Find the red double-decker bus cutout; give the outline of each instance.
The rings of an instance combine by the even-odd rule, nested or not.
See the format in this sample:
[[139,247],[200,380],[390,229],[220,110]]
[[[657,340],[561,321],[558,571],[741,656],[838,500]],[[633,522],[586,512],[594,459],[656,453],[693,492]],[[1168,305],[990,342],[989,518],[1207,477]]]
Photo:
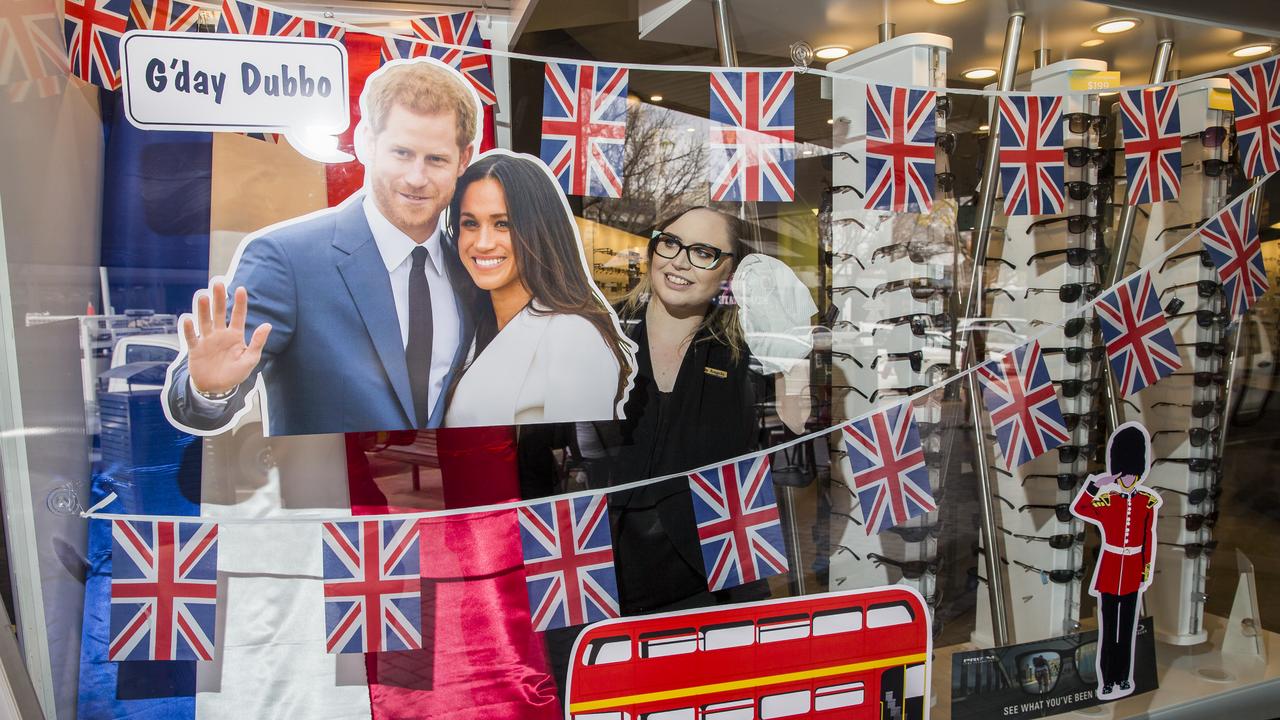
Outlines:
[[567,720],[772,720],[776,718],[815,718],[825,720],[921,720],[927,718],[931,646],[930,621],[924,600],[912,587],[891,586],[604,621],[588,627],[575,642],[568,680]]

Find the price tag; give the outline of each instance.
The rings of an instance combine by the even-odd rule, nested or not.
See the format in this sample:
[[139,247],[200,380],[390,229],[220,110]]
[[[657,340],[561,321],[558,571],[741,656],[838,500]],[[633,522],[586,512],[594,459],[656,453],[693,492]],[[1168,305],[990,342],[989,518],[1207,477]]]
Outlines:
[[1072,70],[1069,74],[1069,88],[1073,91],[1094,91],[1114,89],[1120,86],[1120,73],[1115,71]]
[[1231,112],[1233,111],[1233,100],[1231,91],[1224,88],[1210,88],[1208,98],[1208,105],[1210,109]]

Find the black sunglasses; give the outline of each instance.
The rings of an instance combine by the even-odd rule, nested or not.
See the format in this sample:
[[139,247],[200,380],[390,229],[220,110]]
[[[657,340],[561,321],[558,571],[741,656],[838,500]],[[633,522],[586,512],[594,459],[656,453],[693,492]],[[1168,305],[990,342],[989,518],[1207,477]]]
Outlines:
[[1154,460],[1153,465],[1165,463],[1174,463],[1187,465],[1190,471],[1199,473],[1219,470],[1221,466],[1221,461],[1217,458],[1207,458],[1200,457],[1196,458],[1158,458]]
[[1199,341],[1195,342],[1174,343],[1178,347],[1194,347],[1196,357],[1203,358],[1212,358],[1215,354],[1219,357],[1226,357],[1228,353],[1228,349],[1223,342]]
[[930,537],[935,538],[939,537],[941,529],[939,524],[935,523],[927,526],[901,527],[890,527],[888,530],[902,538],[905,542],[912,543],[916,543],[921,542]]
[[1221,412],[1225,406],[1222,400],[1203,400],[1189,403],[1162,401],[1157,402],[1152,405],[1153,409],[1161,406],[1180,407],[1190,408],[1192,416],[1196,418],[1203,418],[1215,413]]
[[1172,430],[1162,430],[1152,433],[1151,437],[1153,441],[1161,435],[1170,434],[1188,434],[1192,447],[1201,447],[1211,441],[1217,443],[1220,438],[1220,433],[1215,429],[1196,427],[1196,428]]
[[1104,248],[1098,248],[1070,247],[1070,248],[1051,250],[1036,253],[1028,258],[1026,265],[1030,266],[1033,262],[1064,254],[1069,265],[1073,267],[1083,266],[1087,261],[1091,261],[1096,265],[1104,265],[1109,259],[1109,252]]
[[1065,182],[1065,188],[1069,197],[1077,201],[1084,201],[1091,198],[1101,202],[1110,199],[1114,186],[1110,183],[1102,183],[1094,184],[1084,181],[1075,180]]
[[1088,443],[1081,445],[1075,444],[1061,445],[1056,448],[1059,455],[1059,461],[1064,464],[1068,464],[1076,462],[1081,457],[1088,459],[1098,454],[1101,449],[1100,445],[1093,443]]
[[935,138],[935,146],[945,154],[950,154],[954,152],[956,145],[956,134],[953,132],[943,132],[937,134]]
[[920,372],[922,365],[922,361],[923,355],[921,350],[913,350],[915,351],[897,352],[890,352],[882,354],[877,354],[871,363],[870,367],[874,369],[878,367],[879,362],[884,358],[885,362],[899,360],[908,360],[913,371]]
[[1067,148],[1065,152],[1067,164],[1071,167],[1080,168],[1092,163],[1096,164],[1106,159],[1108,152],[1106,149],[1078,147],[1073,147]]
[[1097,115],[1081,112],[1066,113],[1064,117],[1067,122],[1069,131],[1074,134],[1083,134],[1092,128],[1096,128],[1100,134],[1105,132],[1109,124],[1107,116]]
[[1188,559],[1195,559],[1203,555],[1208,556],[1212,554],[1218,545],[1218,540],[1211,540],[1203,543],[1198,542],[1182,544],[1162,541],[1158,541],[1158,544],[1163,545],[1183,548]]
[[1061,387],[1063,396],[1069,398],[1078,396],[1082,390],[1088,394],[1095,394],[1101,386],[1102,378],[1092,378],[1087,380],[1080,379],[1053,380],[1052,383]]
[[1077,487],[1082,478],[1081,474],[1067,473],[1061,473],[1057,474],[1029,474],[1024,477],[1023,485],[1027,479],[1037,478],[1043,479],[1048,478],[1055,479],[1056,483],[1060,490],[1065,491],[1070,491]]
[[1164,492],[1172,492],[1183,496],[1187,498],[1187,502],[1192,505],[1198,505],[1205,501],[1207,498],[1215,501],[1221,496],[1221,486],[1215,483],[1213,486],[1197,488],[1188,492],[1162,486],[1152,486],[1152,488]]
[[1160,294],[1161,299],[1167,294],[1181,288],[1190,287],[1195,287],[1199,297],[1204,298],[1210,298],[1222,291],[1222,283],[1212,280],[1198,280],[1194,281],[1172,285],[1164,289]]
[[1082,316],[1071,317],[1062,323],[1037,319],[1032,319],[1027,322],[1032,326],[1051,325],[1062,325],[1064,337],[1072,338],[1078,335],[1088,326],[1094,333],[1100,329],[1100,321],[1096,314],[1087,318]]
[[1229,135],[1228,128],[1221,126],[1211,126],[1197,133],[1186,134],[1181,136],[1184,139],[1199,139],[1202,145],[1206,148],[1215,148],[1221,146]]
[[1063,222],[1067,223],[1068,232],[1074,234],[1082,233],[1091,228],[1096,229],[1100,227],[1101,220],[1099,217],[1080,214],[1067,216],[1041,219],[1030,223],[1026,228],[1025,232],[1028,236],[1033,229]]
[[883,326],[895,326],[909,323],[912,334],[918,337],[923,337],[929,327],[938,327],[942,328],[949,327],[953,320],[949,313],[943,312],[938,314],[920,313],[912,313],[900,316],[878,320],[872,330],[872,337]]
[[1172,517],[1182,517],[1185,521],[1185,526],[1188,531],[1198,531],[1203,527],[1207,527],[1211,528],[1215,526],[1219,516],[1219,512],[1215,510],[1207,514],[1195,513]]
[[1058,534],[1047,536],[1030,535],[1017,533],[1012,532],[1002,527],[998,528],[1008,535],[1028,542],[1037,541],[1047,542],[1052,549],[1068,549],[1078,542],[1083,543],[1085,536],[1085,532],[1074,533]]
[[936,574],[938,567],[937,561],[900,561],[874,553],[868,553],[867,557],[872,560],[878,567],[888,564],[900,569],[904,578],[909,579],[918,579],[925,574]]
[[1169,376],[1192,376],[1195,387],[1208,387],[1214,384],[1220,385],[1224,385],[1226,381],[1226,376],[1225,372],[1194,371],[1196,372],[1175,372]]
[[1069,503],[1058,503],[1056,504],[1025,504],[1017,508],[1019,512],[1035,509],[1046,509],[1053,510],[1057,518],[1060,522],[1070,522],[1074,517],[1071,512]]
[[1193,311],[1177,312],[1169,315],[1170,318],[1184,317],[1193,316],[1196,320],[1196,324],[1201,327],[1208,328],[1215,325],[1224,326],[1230,323],[1232,319],[1231,316],[1224,312],[1217,312],[1207,309],[1202,309]]
[[1082,362],[1087,358],[1095,363],[1106,357],[1106,345],[1088,346],[1042,347],[1042,354],[1046,355],[1055,354],[1063,354],[1068,363],[1077,364]]
[[1217,177],[1227,174],[1233,174],[1238,172],[1239,167],[1237,163],[1231,160],[1210,159],[1200,161],[1182,165],[1181,168],[1191,168],[1199,164],[1205,177]]
[[1014,561],[1014,563],[1028,572],[1041,574],[1042,579],[1051,581],[1060,584],[1066,584],[1083,578],[1083,570],[1071,570],[1063,569],[1047,570],[1018,561]]
[[1065,284],[1057,288],[1027,288],[1024,294],[1024,299],[1034,294],[1057,292],[1059,296],[1059,300],[1064,303],[1072,303],[1078,301],[1083,294],[1090,300],[1095,299],[1101,290],[1101,284],[1096,282],[1082,283],[1077,282]]
[[830,195],[841,194],[851,192],[855,194],[859,198],[863,198],[864,196],[862,192],[854,186],[848,185],[836,185],[823,188],[823,193]]
[[1202,266],[1208,268],[1214,268],[1215,264],[1210,253],[1206,250],[1198,250],[1176,254],[1171,256],[1164,261],[1158,271],[1162,273],[1168,265],[1176,263],[1191,257],[1199,257],[1199,261]]
[[874,298],[881,294],[906,289],[910,290],[913,299],[922,300],[927,299],[936,295],[944,295],[951,291],[949,287],[936,283],[932,278],[918,277],[890,281],[877,286],[873,290],[871,297]]
[[893,388],[882,388],[878,389],[871,394],[868,399],[871,403],[875,403],[878,398],[890,396],[908,396],[917,394],[924,391],[929,386],[921,385],[913,385],[913,386]]
[[892,261],[908,255],[913,263],[922,264],[926,262],[930,256],[937,253],[927,252],[930,246],[927,242],[914,242],[909,241],[886,245],[873,251],[870,260],[874,264],[881,256],[888,256]]

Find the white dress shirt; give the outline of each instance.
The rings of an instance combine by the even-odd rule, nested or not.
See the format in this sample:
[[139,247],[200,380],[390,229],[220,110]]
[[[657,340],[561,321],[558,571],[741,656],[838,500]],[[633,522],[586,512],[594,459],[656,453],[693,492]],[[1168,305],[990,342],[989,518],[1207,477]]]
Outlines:
[[[429,404],[434,409],[460,344],[461,327],[454,290],[448,278],[447,265],[443,256],[446,251],[441,240],[442,230],[438,228],[423,244],[430,255],[424,269],[431,295],[433,333],[430,375]],[[389,275],[403,346],[407,347],[409,327],[408,288],[412,263],[412,251],[418,245],[382,215],[369,193],[362,198],[362,206],[375,243]],[[192,402],[196,408],[217,409],[229,400],[211,400],[195,391],[194,383],[189,381]]]

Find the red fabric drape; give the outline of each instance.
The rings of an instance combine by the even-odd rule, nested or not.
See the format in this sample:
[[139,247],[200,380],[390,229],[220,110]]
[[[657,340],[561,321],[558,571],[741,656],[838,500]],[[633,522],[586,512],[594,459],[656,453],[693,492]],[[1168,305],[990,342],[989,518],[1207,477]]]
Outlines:
[[[476,515],[426,520],[421,523],[421,565],[423,577],[423,651],[365,655],[374,720],[429,718],[551,720],[562,716],[541,638],[531,628],[516,514],[509,510]],[[459,508],[519,499],[514,427],[441,429],[436,433],[446,508]],[[353,515],[396,512],[375,484],[361,445],[361,433],[347,434],[348,477]],[[359,118],[358,98],[366,79],[379,65],[379,38],[350,32],[344,38],[349,55],[352,125],[341,137],[341,147],[354,153],[353,130]],[[336,205],[361,187],[364,167],[354,162],[326,167],[329,204]],[[492,106],[484,108],[482,149],[492,148],[495,130]]]

